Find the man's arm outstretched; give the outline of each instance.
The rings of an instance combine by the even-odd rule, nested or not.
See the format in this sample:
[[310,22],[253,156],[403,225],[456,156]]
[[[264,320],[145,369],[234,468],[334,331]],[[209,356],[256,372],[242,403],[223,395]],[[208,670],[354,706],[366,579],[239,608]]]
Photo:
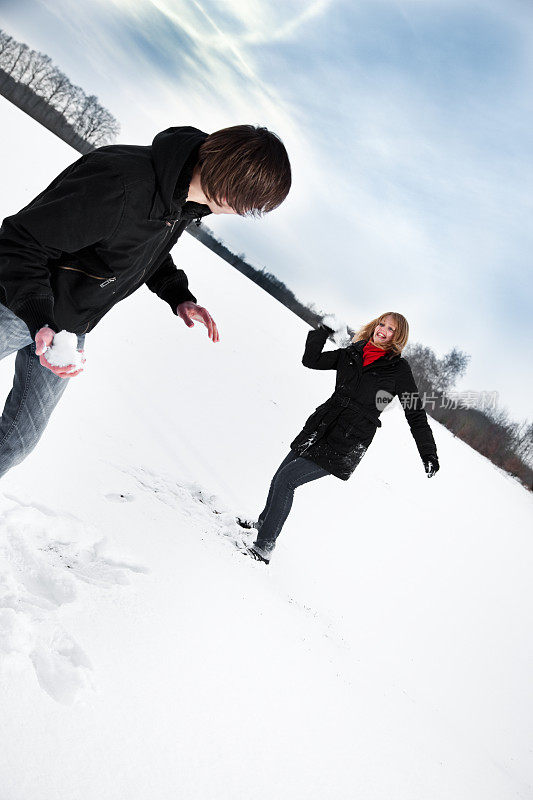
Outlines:
[[188,280],[184,271],[176,267],[170,254],[168,254],[164,261],[146,281],[148,288],[169,304],[174,314],[180,317],[188,327],[194,327],[194,320],[201,322],[206,325],[209,337],[214,342],[219,341],[218,329],[212,317],[206,309],[197,304],[196,299],[188,288]]

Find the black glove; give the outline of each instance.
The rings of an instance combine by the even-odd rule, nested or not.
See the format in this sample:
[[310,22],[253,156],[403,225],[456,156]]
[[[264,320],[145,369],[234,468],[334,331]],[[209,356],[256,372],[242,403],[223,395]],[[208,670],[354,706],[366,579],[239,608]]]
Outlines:
[[432,455],[427,455],[422,458],[424,465],[425,470],[428,477],[429,478],[433,477],[439,469],[439,462],[436,454]]
[[334,334],[334,330],[322,323],[320,323],[317,329],[327,333],[328,337]]

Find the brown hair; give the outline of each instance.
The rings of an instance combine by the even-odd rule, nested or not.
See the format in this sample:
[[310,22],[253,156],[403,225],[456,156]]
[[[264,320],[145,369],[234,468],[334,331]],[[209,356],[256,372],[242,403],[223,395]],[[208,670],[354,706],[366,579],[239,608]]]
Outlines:
[[238,125],[217,131],[209,135],[199,150],[200,179],[202,189],[207,199],[219,204],[224,201],[240,215],[260,216],[278,207],[286,197],[291,185],[291,170],[287,151],[278,136],[265,128],[248,125]]
[[399,355],[406,345],[408,340],[409,332],[409,326],[405,317],[397,312],[385,312],[362,327],[355,335],[352,340],[354,342],[364,339],[371,340],[378,323],[382,322],[387,316],[391,316],[394,320],[396,324],[396,330],[391,343],[386,346],[386,350],[392,350]]

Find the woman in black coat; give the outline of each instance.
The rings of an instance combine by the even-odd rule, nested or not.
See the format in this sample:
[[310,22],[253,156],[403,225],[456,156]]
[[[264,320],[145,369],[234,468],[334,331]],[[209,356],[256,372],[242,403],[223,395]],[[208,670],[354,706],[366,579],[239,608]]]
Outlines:
[[428,477],[432,477],[439,468],[436,447],[410,366],[401,353],[408,340],[408,321],[399,313],[387,312],[364,326],[347,347],[322,353],[327,338],[334,331],[324,326],[309,332],[302,363],[310,369],[336,369],[335,391],[332,396],[315,410],[291,445],[291,449],[273,477],[265,507],[254,526],[258,531],[255,543],[243,551],[255,559],[268,563],[278,536],[291,509],[294,491],[300,485],[327,475],[334,475],[343,480],[347,480],[361,460],[381,423],[378,416],[395,396],[399,397]]

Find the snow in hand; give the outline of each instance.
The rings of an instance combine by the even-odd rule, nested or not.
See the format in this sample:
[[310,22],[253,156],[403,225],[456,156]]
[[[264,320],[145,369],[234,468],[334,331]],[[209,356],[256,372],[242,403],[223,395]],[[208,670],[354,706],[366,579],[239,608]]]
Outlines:
[[333,314],[329,314],[322,318],[322,324],[334,331],[332,338],[333,342],[339,347],[345,346],[349,343],[350,337],[346,323]]
[[83,368],[83,356],[77,349],[77,338],[76,334],[64,330],[55,334],[52,344],[45,352],[46,359],[52,366],[64,366],[73,365],[77,370]]

